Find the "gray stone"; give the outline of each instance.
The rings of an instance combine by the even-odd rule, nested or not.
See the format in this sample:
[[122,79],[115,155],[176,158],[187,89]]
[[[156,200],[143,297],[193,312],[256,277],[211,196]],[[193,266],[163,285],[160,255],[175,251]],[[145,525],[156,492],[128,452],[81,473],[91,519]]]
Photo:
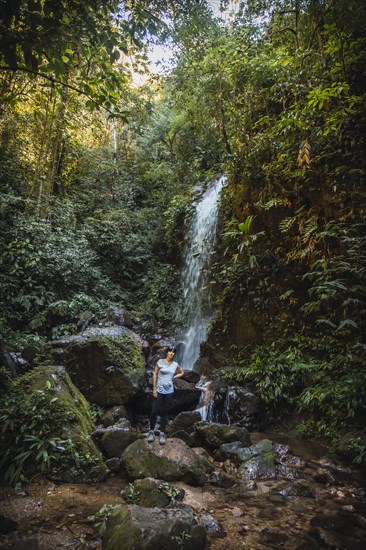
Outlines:
[[107,428],[100,441],[100,445],[105,455],[109,458],[120,457],[123,451],[132,443],[138,439],[144,436],[132,428],[130,424],[126,419],[122,419],[121,423]]
[[203,446],[212,449],[218,449],[223,443],[241,442],[243,447],[249,446],[251,442],[249,433],[247,429],[243,427],[229,426],[224,424],[214,423],[200,422],[195,424],[195,431],[197,439],[201,441]]
[[272,479],[276,477],[276,468],[273,453],[263,453],[248,460],[241,465],[238,470],[239,474],[248,479]]
[[113,515],[107,520],[107,528],[102,543],[102,550],[178,550],[184,548],[191,550],[203,550],[206,538],[206,530],[202,525],[198,525],[193,508],[188,507],[180,508],[146,508],[134,505],[129,505],[111,514]]
[[207,461],[202,459],[181,440],[173,438],[168,438],[164,447],[156,440],[152,443],[148,443],[145,438],[138,440],[131,444],[123,453],[121,457],[121,461],[129,477],[133,479],[137,479],[147,477],[151,477],[168,481],[181,480],[193,485],[202,485],[206,480],[209,466]]
[[212,515],[208,514],[201,514],[198,519],[198,523],[205,528],[207,535],[211,538],[223,538],[227,536],[227,533],[220,522],[213,517]]

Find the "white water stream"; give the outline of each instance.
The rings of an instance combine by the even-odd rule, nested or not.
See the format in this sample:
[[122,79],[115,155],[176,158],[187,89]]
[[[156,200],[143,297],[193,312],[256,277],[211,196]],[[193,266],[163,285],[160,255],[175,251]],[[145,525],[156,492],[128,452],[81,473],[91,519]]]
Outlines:
[[207,190],[196,205],[196,209],[191,224],[184,267],[182,273],[182,282],[184,299],[183,310],[179,314],[178,322],[186,327],[182,335],[183,349],[180,363],[184,369],[194,370],[194,366],[200,354],[200,347],[207,337],[208,325],[212,318],[213,313],[210,298],[209,279],[209,269],[217,235],[218,209],[220,193],[226,181],[226,176],[221,176]]

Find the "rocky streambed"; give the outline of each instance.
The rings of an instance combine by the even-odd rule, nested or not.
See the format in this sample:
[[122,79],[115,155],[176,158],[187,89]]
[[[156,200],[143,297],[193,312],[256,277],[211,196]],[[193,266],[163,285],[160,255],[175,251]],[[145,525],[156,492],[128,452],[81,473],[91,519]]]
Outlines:
[[[172,514],[181,514],[180,518],[191,516],[192,524],[203,527],[205,532],[204,543],[197,541],[188,528],[173,535],[171,548],[226,550],[242,548],[259,549],[274,549],[279,548],[305,550],[328,548],[356,550],[366,547],[366,500],[362,477],[359,471],[333,462],[325,458],[324,449],[317,443],[286,436],[252,433],[249,448],[255,453],[249,466],[248,461],[240,462],[234,456],[241,447],[237,442],[225,443],[219,449],[191,448],[201,461],[207,461],[205,480],[201,478],[200,468],[190,477],[176,473],[177,480],[154,480],[151,460],[145,470],[127,475],[126,466],[103,482],[87,484],[53,483],[37,475],[30,484],[14,489],[5,485],[0,488],[0,549],[24,550],[129,548],[134,531],[127,519],[132,518],[133,522],[144,521],[142,528],[159,530],[159,521],[167,525]],[[175,456],[178,462],[183,442],[172,437],[166,447],[160,447],[156,441],[152,446],[151,457]],[[123,526],[123,537],[112,547],[107,535],[101,536],[103,529],[111,533],[113,515]],[[148,443],[142,438],[133,443],[143,451]],[[143,458],[136,456],[134,462],[139,464]],[[160,549],[169,548],[162,543]]]

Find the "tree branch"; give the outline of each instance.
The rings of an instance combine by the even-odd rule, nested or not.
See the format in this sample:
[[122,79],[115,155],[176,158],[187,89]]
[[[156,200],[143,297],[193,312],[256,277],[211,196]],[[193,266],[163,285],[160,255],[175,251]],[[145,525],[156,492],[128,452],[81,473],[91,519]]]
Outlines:
[[52,76],[29,69],[24,67],[20,67],[15,65],[16,66],[0,66],[0,70],[4,70],[11,71],[15,72],[20,71],[28,73],[45,79],[49,81],[53,84],[57,84],[74,91],[79,94],[85,96],[97,106],[100,107],[102,106],[108,113],[115,117],[117,114],[110,109],[104,106],[99,104],[89,93],[74,86],[65,82],[60,81]]

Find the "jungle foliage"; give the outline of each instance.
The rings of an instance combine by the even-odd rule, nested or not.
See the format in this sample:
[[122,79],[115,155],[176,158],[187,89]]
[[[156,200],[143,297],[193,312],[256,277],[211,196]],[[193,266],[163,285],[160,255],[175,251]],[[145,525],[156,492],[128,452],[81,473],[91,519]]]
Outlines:
[[[274,421],[294,407],[303,419],[303,431],[327,436],[341,448],[348,447],[359,462],[365,459],[365,280],[366,254],[365,250],[366,6],[357,0],[250,0],[238,3],[240,10],[226,25],[214,17],[204,1],[179,2],[153,1],[125,2],[23,0],[3,3],[0,74],[1,104],[0,123],[1,249],[0,253],[1,331],[10,346],[26,335],[49,338],[73,331],[79,315],[87,309],[101,320],[111,305],[128,308],[147,330],[171,322],[179,302],[179,271],[192,201],[198,186],[205,186],[217,173],[228,172],[228,185],[223,195],[220,237],[211,280],[218,312],[209,341],[213,355],[225,351],[232,366],[229,379],[252,385],[263,398]],[[169,37],[175,53],[175,65],[165,77],[151,75],[140,87],[132,82],[132,69],[142,72],[146,67],[145,42]]]

